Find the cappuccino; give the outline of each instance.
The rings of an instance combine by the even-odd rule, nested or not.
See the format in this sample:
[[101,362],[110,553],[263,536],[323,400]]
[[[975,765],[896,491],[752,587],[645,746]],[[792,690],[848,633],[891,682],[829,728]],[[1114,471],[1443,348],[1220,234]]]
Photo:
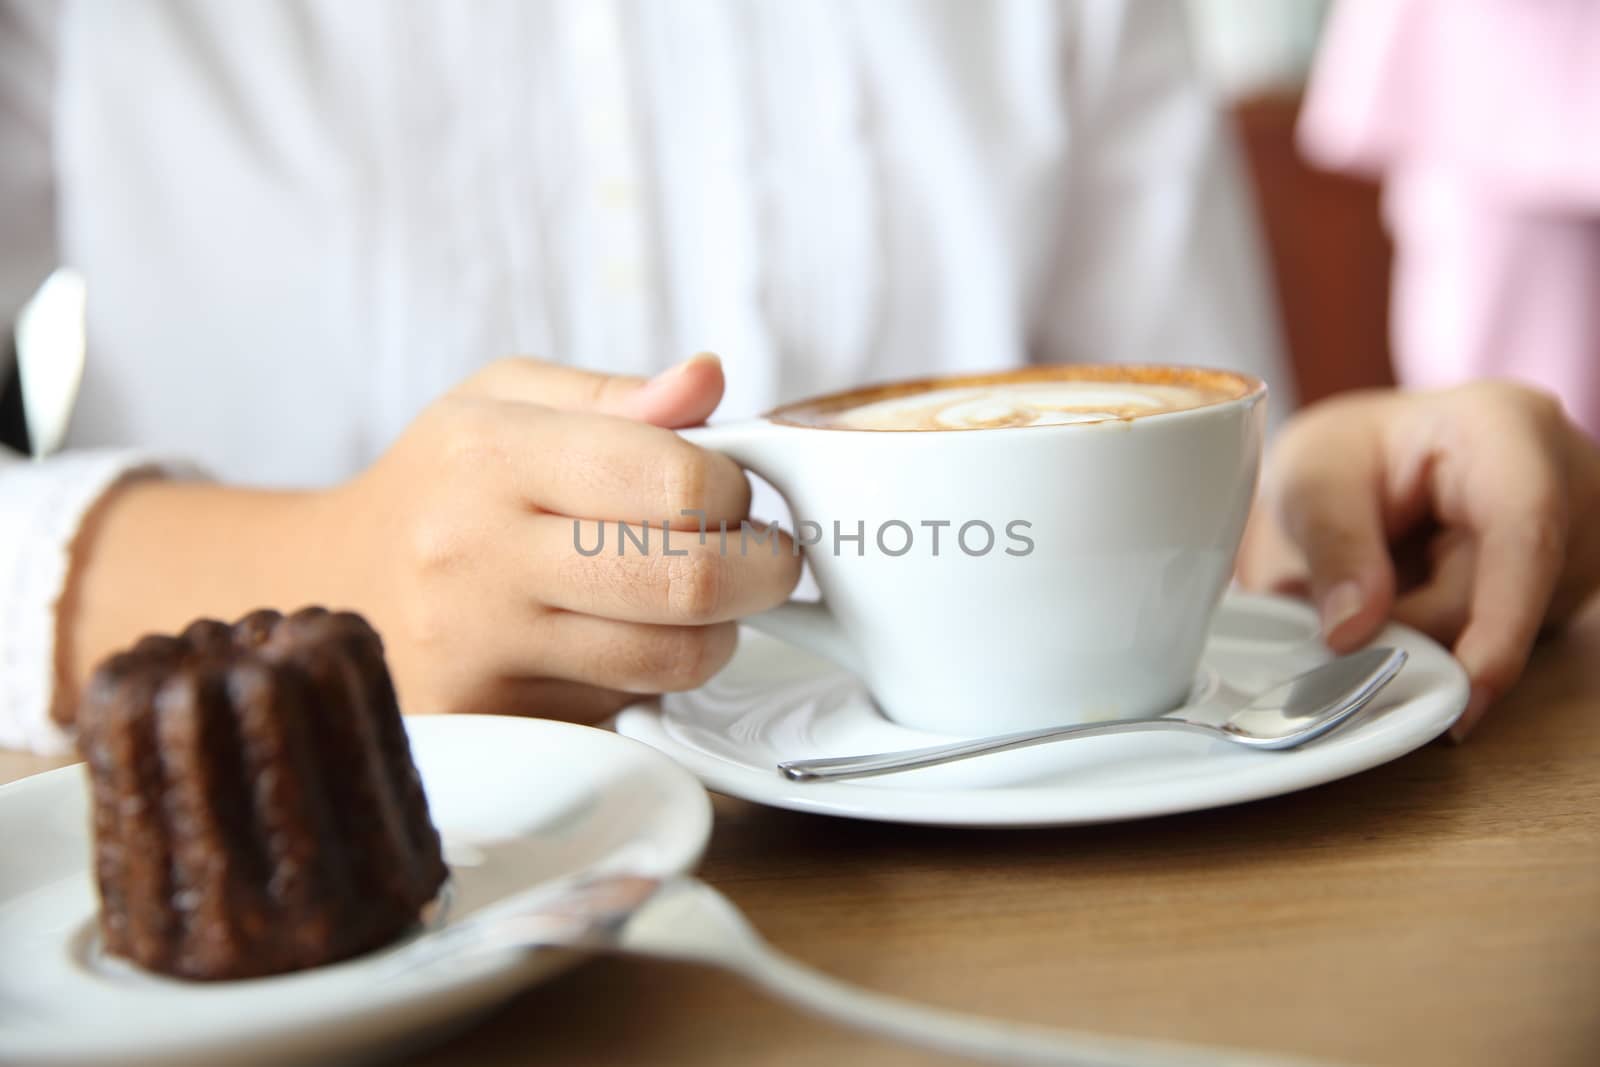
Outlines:
[[1068,367],[1035,368],[1006,375],[943,380],[860,391],[782,409],[774,415],[785,422],[825,429],[880,431],[940,431],[996,429],[1126,420],[1202,407],[1242,396],[1242,385],[1231,375],[1195,370],[1165,369],[1157,375],[1144,368]]

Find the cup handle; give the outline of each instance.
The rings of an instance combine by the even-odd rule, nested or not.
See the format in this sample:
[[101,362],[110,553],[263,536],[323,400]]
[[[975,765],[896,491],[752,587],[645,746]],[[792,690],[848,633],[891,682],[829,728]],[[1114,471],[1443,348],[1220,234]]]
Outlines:
[[[825,603],[791,600],[774,608],[741,620],[757,630],[811,651],[854,673],[861,674],[863,666],[852,644]],[[696,445],[725,455],[780,489],[784,481],[778,469],[785,455],[797,455],[795,450],[783,448],[776,440],[779,432],[765,420],[756,419],[726,424],[681,430],[679,435]]]

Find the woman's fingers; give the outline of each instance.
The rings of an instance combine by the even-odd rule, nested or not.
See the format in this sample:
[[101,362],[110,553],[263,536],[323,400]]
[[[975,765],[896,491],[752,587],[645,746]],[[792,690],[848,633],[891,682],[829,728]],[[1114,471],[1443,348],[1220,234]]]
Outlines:
[[485,687],[481,695],[475,698],[467,710],[484,714],[501,714],[554,719],[585,724],[599,723],[641,699],[640,695],[557,678],[513,678],[498,678]]
[[1293,585],[1296,557],[1303,557],[1329,645],[1342,651],[1374,635],[1400,581],[1410,585],[1393,605],[1394,616],[1450,645],[1472,681],[1471,701],[1451,733],[1458,740],[1474,727],[1491,703],[1516,681],[1546,620],[1559,619],[1600,588],[1600,539],[1589,537],[1600,502],[1600,453],[1567,420],[1553,397],[1509,383],[1480,383],[1433,394],[1357,394],[1321,403],[1290,421],[1275,448],[1262,494],[1276,522],[1254,517],[1240,559],[1240,577],[1257,587]]
[[705,626],[671,626],[609,620],[593,616],[550,611],[532,627],[537,644],[539,670],[559,678],[636,694],[647,694],[688,690],[701,686],[729,661],[737,644],[737,624],[729,622]]
[[1506,691],[1520,675],[1538,635],[1565,558],[1567,531],[1565,520],[1555,517],[1551,499],[1541,494],[1520,496],[1509,489],[1504,508],[1479,536],[1469,619],[1453,651],[1472,681],[1472,695],[1468,706],[1450,734],[1460,741],[1478,723],[1490,703]]
[[1458,741],[1475,726],[1491,702],[1504,693],[1519,677],[1549,610],[1554,592],[1566,569],[1574,493],[1565,445],[1571,429],[1553,398],[1514,386],[1483,384],[1446,394],[1449,434],[1442,436],[1434,486],[1435,515],[1446,527],[1471,533],[1476,550],[1466,624],[1452,649],[1473,683],[1470,703],[1451,733]]
[[571,412],[614,415],[666,427],[684,427],[702,424],[720,403],[725,383],[719,358],[704,352],[651,378],[608,374],[518,357],[497,360],[457,387],[456,394],[559,409]]
[[581,718],[608,714],[621,704],[571,687],[534,686],[533,680],[558,681],[633,695],[685,690],[701,685],[726,664],[736,645],[737,625],[733,621],[702,625],[655,624],[608,619],[531,604],[509,583],[478,599],[473,607],[433,605],[431,612],[412,619],[401,649],[407,654],[392,665],[409,713],[503,713]]
[[732,459],[691,444],[669,430],[614,416],[575,413],[481,398],[461,397],[449,404],[435,407],[421,417],[439,423],[429,428],[443,476],[461,485],[480,485],[482,499],[519,499],[529,507],[566,516],[657,524],[664,520],[681,528],[698,526],[697,511],[714,527],[720,519],[737,523],[749,510],[749,479]]
[[1258,500],[1250,515],[1235,568],[1239,581],[1249,590],[1304,597],[1309,597],[1309,579],[1303,555],[1283,531],[1271,509]]
[[787,599],[798,580],[802,563],[790,536],[762,523],[731,523],[724,535],[713,520],[703,537],[697,530],[676,530],[541,516],[530,522],[519,561],[527,582],[542,603],[567,611],[637,622],[690,626],[722,622],[763,611]]
[[1421,584],[1400,596],[1392,613],[1395,620],[1421,631],[1447,647],[1455,644],[1469,620],[1477,555],[1475,539],[1469,532],[1449,529],[1437,536],[1427,553],[1427,573]]
[[[691,688],[725,664],[737,638],[732,619],[782,601],[798,577],[799,563],[787,538],[771,533],[768,553],[722,554],[720,540],[701,545],[698,530],[730,525],[737,539],[751,499],[748,478],[731,459],[694,446],[665,427],[698,423],[714,408],[723,387],[719,363],[706,357],[648,381],[601,375],[524,360],[499,361],[424,412],[377,464],[338,491],[337,500],[366,526],[350,569],[371,585],[375,616],[381,617],[398,687],[412,711],[536,714],[592,721],[615,711],[630,695]],[[584,551],[604,529],[605,551]],[[676,544],[664,544],[663,527],[674,530]]]
[[1311,595],[1319,613],[1325,641],[1336,651],[1347,651],[1372,638],[1387,617],[1394,598],[1394,577],[1382,515],[1382,483],[1375,445],[1362,435],[1352,435],[1345,447],[1305,448],[1305,442],[1288,441],[1268,490],[1281,531],[1302,555],[1309,577]]

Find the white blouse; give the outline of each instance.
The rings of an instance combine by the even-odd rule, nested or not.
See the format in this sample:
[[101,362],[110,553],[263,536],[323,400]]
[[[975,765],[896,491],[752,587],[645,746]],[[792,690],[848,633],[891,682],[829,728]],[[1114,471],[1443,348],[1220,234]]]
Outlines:
[[0,457],[0,746],[61,747],[45,713],[53,681],[54,617],[69,543],[87,506],[132,464],[191,459],[222,480],[259,485],[328,485],[367,465],[429,401],[489,358],[526,352],[594,368],[647,374],[703,348],[725,357],[728,416],[865,380],[1061,360],[1197,362],[1255,370],[1285,392],[1251,216],[1214,102],[1194,75],[1181,5],[1151,2],[747,0],[411,0],[239,0],[227,3],[0,0],[0,321],[7,321],[53,264],[69,263],[87,278],[89,355],[64,454],[37,464]]

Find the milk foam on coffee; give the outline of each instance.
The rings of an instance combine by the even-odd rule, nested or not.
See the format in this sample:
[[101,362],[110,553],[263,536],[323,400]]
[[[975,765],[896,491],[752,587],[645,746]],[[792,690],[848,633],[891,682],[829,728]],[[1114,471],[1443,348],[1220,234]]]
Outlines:
[[963,430],[1071,424],[1131,418],[1203,406],[1227,398],[1226,392],[1177,382],[1128,382],[1085,380],[1059,380],[984,384],[939,388],[868,402],[842,410],[808,413],[804,421],[823,427],[865,430]]

